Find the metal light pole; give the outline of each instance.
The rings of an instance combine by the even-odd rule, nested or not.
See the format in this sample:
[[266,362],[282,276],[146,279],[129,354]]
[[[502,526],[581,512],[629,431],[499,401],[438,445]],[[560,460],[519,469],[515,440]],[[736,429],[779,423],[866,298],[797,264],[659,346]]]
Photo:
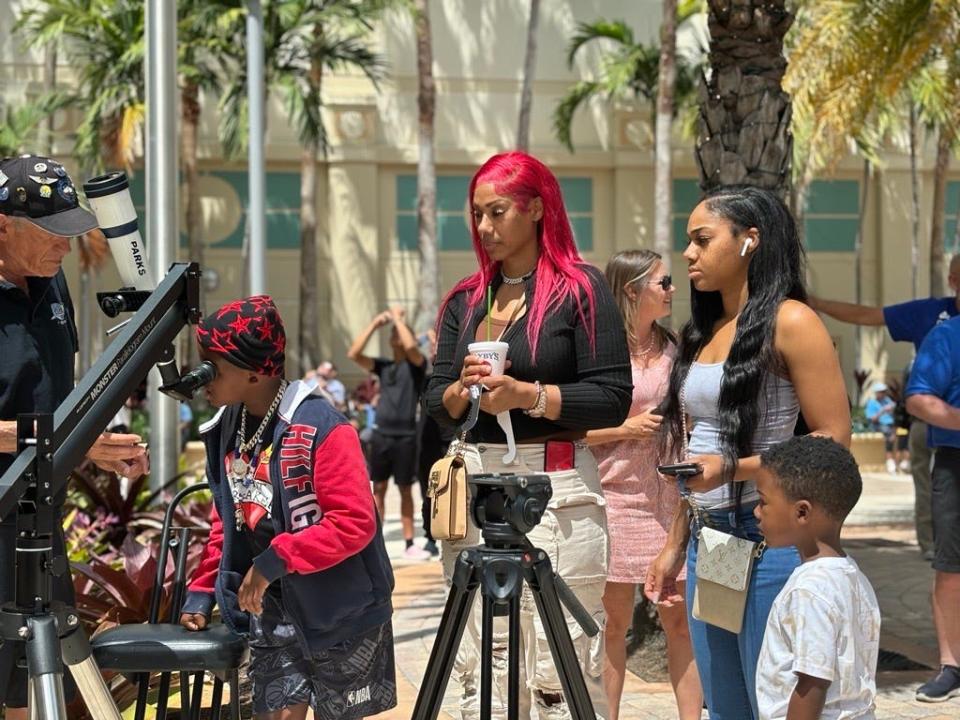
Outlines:
[[249,294],[253,295],[266,293],[265,212],[265,164],[264,153],[265,131],[265,95],[263,21],[260,0],[248,0],[248,11],[246,27],[249,124],[249,152],[248,167],[249,199],[247,208],[249,225],[249,247],[248,262]]
[[[177,106],[176,45],[177,22],[176,3],[168,0],[147,0],[146,31],[146,106],[147,128],[146,163],[146,216],[148,249],[151,270],[156,281],[160,281],[176,258],[176,248],[178,240],[178,149],[176,131]],[[148,396],[150,416],[151,474],[150,481],[151,489],[156,490],[178,473],[179,440],[178,433],[179,408],[175,400],[159,392],[160,379],[158,371],[152,370],[148,377]]]

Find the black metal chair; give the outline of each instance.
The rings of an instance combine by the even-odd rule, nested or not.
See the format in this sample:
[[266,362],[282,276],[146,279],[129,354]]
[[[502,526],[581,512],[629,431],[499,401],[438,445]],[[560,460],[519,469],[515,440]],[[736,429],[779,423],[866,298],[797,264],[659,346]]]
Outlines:
[[[146,716],[150,673],[161,673],[156,720],[166,720],[171,673],[180,673],[181,717],[198,720],[201,708],[204,673],[209,672],[215,675],[210,707],[212,720],[220,720],[224,680],[230,684],[229,710],[231,720],[240,720],[239,693],[239,668],[245,659],[247,648],[245,640],[222,624],[215,624],[200,632],[189,631],[178,623],[186,589],[186,562],[190,528],[171,528],[176,508],[187,495],[210,488],[207,483],[199,483],[180,491],[169,504],[164,517],[156,579],[151,597],[149,624],[122,625],[103,632],[91,640],[95,658],[101,669],[137,675],[138,691],[134,719],[141,720]],[[168,553],[172,547],[177,552],[170,616],[165,622],[159,622],[160,606]]]

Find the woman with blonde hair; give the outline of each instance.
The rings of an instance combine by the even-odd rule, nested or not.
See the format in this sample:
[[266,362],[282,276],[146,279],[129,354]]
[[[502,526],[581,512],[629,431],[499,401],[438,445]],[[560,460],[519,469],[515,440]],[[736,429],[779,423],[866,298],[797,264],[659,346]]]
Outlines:
[[[675,339],[658,321],[670,315],[675,288],[660,255],[647,249],[618,252],[608,262],[605,274],[622,316],[630,350],[633,379],[633,399],[628,418],[621,426],[587,432],[587,440],[596,455],[606,502],[611,554],[603,599],[607,620],[605,631],[606,654],[605,683],[612,720],[617,720],[626,668],[626,633],[632,620],[637,586],[644,582],[648,568],[666,543],[668,531],[680,500],[676,487],[662,483],[657,473],[660,417],[655,410],[665,396],[676,348]],[[700,719],[702,700],[682,598],[685,575],[678,577],[678,590],[657,606],[667,645],[667,662],[681,720]]]

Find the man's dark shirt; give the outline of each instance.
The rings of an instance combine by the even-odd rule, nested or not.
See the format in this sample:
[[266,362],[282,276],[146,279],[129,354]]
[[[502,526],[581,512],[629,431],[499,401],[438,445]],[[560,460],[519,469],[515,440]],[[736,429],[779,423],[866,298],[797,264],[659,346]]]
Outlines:
[[[29,298],[18,286],[0,279],[0,420],[13,421],[20,413],[53,412],[72,390],[74,385],[74,358],[78,345],[73,305],[62,272],[53,278],[28,278]],[[15,455],[0,453],[0,475],[9,467]]]
[[373,371],[380,379],[380,396],[376,411],[376,430],[384,435],[397,436],[415,436],[417,431],[416,414],[419,401],[425,380],[425,363],[419,367],[406,360],[394,361],[381,358],[375,358]]

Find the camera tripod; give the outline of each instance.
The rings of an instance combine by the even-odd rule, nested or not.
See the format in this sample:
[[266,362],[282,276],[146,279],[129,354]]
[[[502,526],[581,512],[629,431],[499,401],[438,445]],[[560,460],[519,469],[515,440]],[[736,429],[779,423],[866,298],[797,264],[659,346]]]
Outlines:
[[561,607],[562,602],[588,635],[595,636],[600,629],[569,588],[553,570],[547,553],[533,546],[523,533],[518,533],[507,523],[484,522],[482,528],[484,545],[463,550],[456,560],[451,587],[411,720],[436,720],[461,639],[479,588],[482,603],[480,714],[482,720],[491,718],[492,697],[492,649],[494,616],[508,617],[508,671],[507,720],[519,720],[520,601],[524,583],[530,587],[561,682],[564,698],[573,720],[595,720],[595,714]]

